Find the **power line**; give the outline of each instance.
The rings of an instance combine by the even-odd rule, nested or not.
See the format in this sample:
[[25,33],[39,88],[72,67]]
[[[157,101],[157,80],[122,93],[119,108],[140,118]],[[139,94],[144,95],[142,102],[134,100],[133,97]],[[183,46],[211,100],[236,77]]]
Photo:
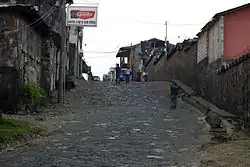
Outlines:
[[84,51],[84,53],[99,53],[104,54],[117,53],[119,51]]
[[[22,30],[27,28],[28,29],[38,26],[40,24],[49,17],[51,13],[55,10],[56,5],[52,6],[49,10],[49,11],[44,14],[38,19],[32,23],[29,24],[25,26],[15,30],[9,31],[6,33],[16,33]],[[13,47],[7,43],[3,43],[1,44],[0,45],[0,49],[4,49],[9,47]],[[1,33],[0,34],[5,34],[5,32]]]
[[110,55],[106,56],[99,56],[89,57],[85,58],[87,57],[84,58],[88,60],[89,59],[102,58],[110,58],[111,57],[118,58],[114,55]]
[[[181,24],[173,24],[169,23],[168,26],[193,26],[207,24],[205,23],[195,23]],[[165,26],[165,24],[163,23],[150,22],[146,21],[136,20],[136,22],[144,23],[145,24],[149,24],[160,25]]]
[[[165,26],[165,23],[154,22],[139,20],[130,20],[128,21],[135,22],[145,24],[157,25],[161,26]],[[192,26],[203,25],[207,23],[192,23],[178,24],[173,24],[169,23],[168,26]]]

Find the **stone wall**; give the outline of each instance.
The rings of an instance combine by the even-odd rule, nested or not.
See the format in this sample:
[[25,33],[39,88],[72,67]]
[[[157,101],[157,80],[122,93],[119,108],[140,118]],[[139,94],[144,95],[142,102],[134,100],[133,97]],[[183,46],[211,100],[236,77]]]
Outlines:
[[186,52],[182,50],[175,53],[171,58],[167,60],[163,58],[155,67],[151,62],[147,68],[149,75],[149,80],[153,81],[178,79],[187,85],[191,87],[199,94],[204,98],[209,101],[225,110],[240,116],[249,117],[250,111],[250,78],[249,74],[250,68],[250,59],[248,59],[223,72],[219,76],[216,70],[220,68],[222,64],[222,60],[218,60],[210,64],[208,62],[207,58],[197,64],[196,57],[197,59],[197,44],[194,44],[189,51]]
[[140,66],[143,64],[141,64],[142,56],[140,53],[141,49],[141,45],[139,44],[138,44],[133,47],[133,51],[132,66],[132,79],[133,81],[137,81],[138,79],[138,72],[140,72],[141,68],[140,70]]
[[40,83],[41,77],[41,56],[42,42],[42,38],[34,29],[30,28],[28,29],[22,27],[27,27],[28,23],[21,18],[16,18],[16,19],[18,23],[18,29],[22,29],[18,32],[17,40],[18,46],[17,44],[18,50],[18,54],[14,56],[19,57],[19,63],[21,64],[19,68],[21,70],[25,70],[27,75],[24,78],[26,81],[31,82],[38,84]]
[[[1,57],[0,62],[0,67],[14,67],[20,71],[20,75],[22,79],[22,83],[26,81],[31,83],[35,83],[41,86],[47,92],[55,90],[55,83],[57,78],[58,68],[58,47],[52,39],[52,36],[43,36],[41,32],[37,29],[27,26],[31,23],[28,22],[29,18],[26,18],[17,11],[5,10],[7,11],[1,12],[0,19],[1,30],[0,49],[0,53]],[[17,33],[14,31],[18,29]]]
[[8,32],[13,32],[13,30],[17,28],[16,26],[15,17],[14,15],[10,15],[3,13],[0,16],[0,56],[1,54],[0,65],[2,67],[12,67],[16,66],[19,62],[19,59],[16,59],[17,51],[17,37],[15,33],[10,33]]
[[[1,55],[0,64],[1,67],[14,67],[19,70],[20,70],[21,74],[25,80],[34,82],[39,83],[40,77],[39,73],[41,68],[40,64],[41,62],[41,47],[42,39],[35,30],[31,28],[27,29],[22,27],[27,27],[28,23],[21,18],[17,17],[15,13],[1,13],[1,20],[7,23],[2,30],[2,34],[0,52]],[[17,32],[13,31],[17,29],[21,29]],[[29,69],[35,69],[35,75],[33,70]],[[26,72],[27,75],[25,75],[25,70]],[[36,77],[34,80],[34,75]]]
[[56,1],[54,0],[16,0],[16,3],[19,4],[30,4],[38,7],[39,11],[40,14],[43,15],[49,12],[49,15],[46,15],[46,17],[44,17],[45,22],[57,32],[60,32],[60,21],[61,23],[59,8],[57,7],[53,8],[53,10],[49,10],[54,6],[55,6]]

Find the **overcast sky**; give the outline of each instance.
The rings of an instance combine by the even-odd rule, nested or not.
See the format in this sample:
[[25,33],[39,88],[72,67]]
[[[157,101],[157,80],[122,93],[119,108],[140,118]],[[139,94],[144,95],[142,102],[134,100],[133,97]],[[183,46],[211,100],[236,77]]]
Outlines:
[[[94,28],[84,28],[84,37],[83,41],[86,45],[84,48],[84,56],[87,63],[92,66],[92,70],[93,74],[102,77],[102,74],[107,73],[110,67],[115,65],[119,60],[115,58],[116,53],[120,47],[139,43],[140,41],[152,38],[156,38],[164,40],[166,32],[165,21],[168,21],[168,40],[174,44],[181,41],[185,38],[193,38],[200,30],[212,17],[216,13],[250,2],[250,0],[169,0],[156,0],[152,1],[148,0],[97,0],[94,2],[99,2],[98,17],[98,27]],[[89,2],[83,0],[74,0],[75,3]]]

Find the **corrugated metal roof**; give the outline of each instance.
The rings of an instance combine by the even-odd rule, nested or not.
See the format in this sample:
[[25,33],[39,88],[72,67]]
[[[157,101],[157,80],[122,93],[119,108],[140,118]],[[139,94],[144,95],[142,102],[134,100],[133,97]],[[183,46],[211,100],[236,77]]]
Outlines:
[[129,57],[130,55],[130,54],[132,47],[131,46],[127,46],[125,47],[121,47],[118,52],[116,56],[117,57]]

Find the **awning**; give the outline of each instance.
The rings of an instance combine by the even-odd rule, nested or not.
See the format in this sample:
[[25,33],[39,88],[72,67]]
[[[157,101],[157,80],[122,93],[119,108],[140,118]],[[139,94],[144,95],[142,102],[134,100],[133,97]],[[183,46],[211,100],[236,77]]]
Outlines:
[[117,57],[129,57],[131,52],[131,46],[126,46],[128,47],[124,47],[120,48],[116,56]]

